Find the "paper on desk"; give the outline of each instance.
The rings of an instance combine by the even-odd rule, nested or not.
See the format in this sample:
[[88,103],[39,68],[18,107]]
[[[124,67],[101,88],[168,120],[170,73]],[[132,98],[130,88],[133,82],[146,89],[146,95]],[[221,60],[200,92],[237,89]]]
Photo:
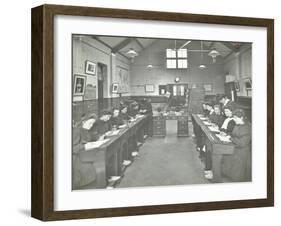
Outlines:
[[86,151],[92,149],[100,147],[102,145],[108,141],[109,141],[109,139],[106,139],[102,140],[93,142],[89,142],[85,144],[85,149]]
[[121,131],[120,130],[116,130],[114,131],[110,131],[106,133],[106,136],[112,136],[119,135],[117,134]]
[[203,121],[204,124],[208,126],[212,124],[211,123],[207,121]]
[[220,131],[217,127],[209,126],[208,125],[209,130],[213,132],[220,132]]
[[124,125],[120,125],[119,128],[124,128],[128,125],[125,124]]
[[216,135],[221,141],[226,142],[231,142],[230,137],[231,136],[224,136],[217,134]]

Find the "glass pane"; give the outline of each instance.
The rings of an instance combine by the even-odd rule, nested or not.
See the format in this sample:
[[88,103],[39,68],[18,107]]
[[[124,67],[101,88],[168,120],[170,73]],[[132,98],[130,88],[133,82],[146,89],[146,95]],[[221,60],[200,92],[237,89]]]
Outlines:
[[176,68],[176,60],[174,60],[168,59],[167,62],[167,68]]
[[187,68],[187,59],[181,59],[179,60],[178,61],[178,68]]
[[172,49],[166,49],[166,58],[176,58],[176,51]]
[[177,96],[177,88],[174,84],[173,89],[173,96]]
[[178,58],[187,58],[187,49],[178,49],[177,54],[178,54]]
[[184,96],[184,86],[180,86],[180,95],[183,96]]

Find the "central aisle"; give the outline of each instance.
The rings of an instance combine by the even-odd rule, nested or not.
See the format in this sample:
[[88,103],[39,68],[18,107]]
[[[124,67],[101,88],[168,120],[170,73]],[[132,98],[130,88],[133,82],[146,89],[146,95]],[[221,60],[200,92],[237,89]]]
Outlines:
[[146,140],[146,141],[140,149],[139,154],[140,154],[126,170],[124,176],[121,180],[120,184],[116,187],[132,187],[153,186],[174,185],[197,184],[209,183],[209,181],[204,178],[204,170],[203,165],[198,158],[198,154],[195,149],[195,145],[191,137],[183,138],[185,137],[179,138],[173,134],[167,134],[166,138],[157,138],[153,137]]

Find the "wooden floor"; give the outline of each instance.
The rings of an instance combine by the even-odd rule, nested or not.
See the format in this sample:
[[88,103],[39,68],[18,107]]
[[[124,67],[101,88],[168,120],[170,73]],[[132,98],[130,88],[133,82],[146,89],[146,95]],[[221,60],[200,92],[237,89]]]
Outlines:
[[155,186],[175,185],[196,184],[200,184],[209,183],[209,181],[204,178],[204,168],[198,157],[198,153],[195,149],[195,145],[192,137],[184,137],[178,138],[175,133],[168,133],[165,138],[148,138],[140,149],[139,155],[131,165],[126,170],[124,176],[117,187],[132,187]]

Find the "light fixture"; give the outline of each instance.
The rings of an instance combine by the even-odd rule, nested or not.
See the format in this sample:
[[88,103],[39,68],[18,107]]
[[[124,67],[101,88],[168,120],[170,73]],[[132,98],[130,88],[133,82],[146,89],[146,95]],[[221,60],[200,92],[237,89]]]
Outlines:
[[151,48],[148,48],[148,62],[147,69],[150,70],[154,67],[153,66],[151,63]]
[[134,57],[138,56],[138,53],[132,48],[130,48],[127,53],[128,54],[130,58],[134,58]]
[[216,57],[220,55],[220,53],[216,50],[214,49],[212,50],[207,54],[212,57],[213,61],[214,64],[216,61]]
[[203,63],[203,44],[201,40],[201,63],[198,68],[202,70],[206,68],[206,67]]
[[147,67],[148,69],[152,69],[153,67],[153,65],[152,64],[148,64]]
[[207,67],[203,64],[202,64],[200,65],[199,66],[200,69],[205,69]]

